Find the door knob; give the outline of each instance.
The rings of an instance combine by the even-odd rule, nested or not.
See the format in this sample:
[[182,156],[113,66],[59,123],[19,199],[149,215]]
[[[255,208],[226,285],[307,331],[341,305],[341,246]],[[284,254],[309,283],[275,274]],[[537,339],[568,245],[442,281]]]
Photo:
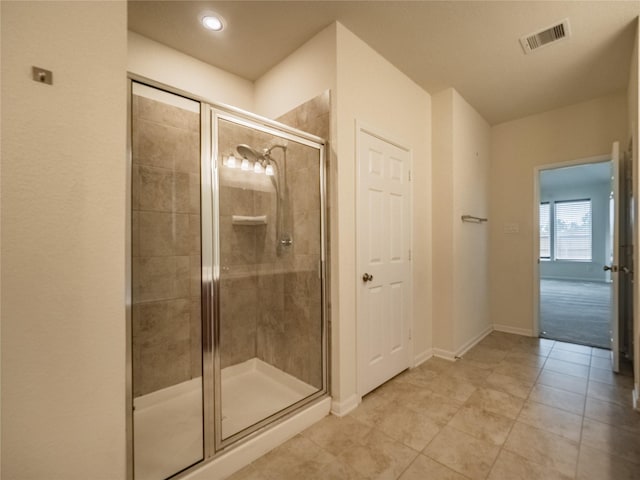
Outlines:
[[617,272],[618,270],[618,266],[614,265],[611,266],[605,265],[603,267],[604,272],[605,271],[610,271],[613,273]]
[[373,280],[373,275],[371,275],[367,273],[365,273],[362,278],[364,282],[371,281]]

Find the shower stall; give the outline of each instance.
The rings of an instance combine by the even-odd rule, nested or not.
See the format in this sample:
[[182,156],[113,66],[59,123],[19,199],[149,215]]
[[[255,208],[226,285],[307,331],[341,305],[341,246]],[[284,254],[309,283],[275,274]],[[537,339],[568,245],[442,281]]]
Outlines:
[[130,220],[130,307],[128,316],[130,339],[130,410],[132,467],[130,476],[137,480],[158,480],[169,478],[209,460],[327,395],[326,255],[325,200],[325,141],[318,137],[229,107],[223,107],[135,79],[130,81]]

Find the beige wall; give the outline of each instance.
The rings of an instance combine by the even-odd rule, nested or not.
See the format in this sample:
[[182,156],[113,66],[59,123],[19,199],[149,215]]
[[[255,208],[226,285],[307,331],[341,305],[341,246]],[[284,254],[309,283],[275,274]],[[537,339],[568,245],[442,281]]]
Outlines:
[[[626,138],[626,96],[621,92],[593,100],[512,121],[492,127],[491,135],[492,155],[490,173],[490,305],[491,320],[498,328],[515,333],[532,334],[534,303],[533,267],[536,254],[533,250],[534,240],[534,224],[533,183],[534,167],[544,165],[591,157],[610,153],[612,142]],[[518,233],[504,233],[505,224],[517,224]]]
[[[2,271],[2,477],[8,479],[120,479],[125,477],[125,284],[126,96],[126,4],[122,2],[6,2],[2,2]],[[32,64],[53,70],[54,85],[44,85],[31,81]]]
[[336,24],[334,23],[320,32],[257,80],[255,83],[253,112],[268,118],[276,118],[282,115],[327,90],[335,91],[336,73]]
[[[630,70],[627,94],[628,132],[627,141],[632,141],[633,147],[633,177],[634,183],[633,188],[635,203],[635,211],[638,211],[638,201],[639,195],[638,178],[639,170],[640,126],[639,107],[640,97],[639,93],[640,87],[639,79],[640,61],[639,63],[640,41],[639,33],[640,29],[640,17],[636,21],[636,31],[633,50],[630,62]],[[640,395],[640,282],[636,282],[634,296],[634,366],[636,395]],[[640,229],[636,223],[634,237],[635,246],[634,253],[634,272],[640,271],[640,257],[639,253],[640,243]]]
[[433,144],[433,204],[438,206],[434,211],[434,314],[433,326],[434,353],[451,358],[458,355],[490,328],[488,309],[488,224],[463,223],[460,217],[466,214],[486,218],[488,214],[488,183],[490,148],[490,125],[452,88],[434,95],[432,113],[434,133]]
[[207,64],[129,30],[127,36],[128,51],[127,64],[128,71],[144,77],[184,91],[211,101],[229,105],[250,111],[253,107],[253,83],[247,80]]
[[413,166],[413,327],[414,357],[421,360],[431,348],[431,207],[430,96],[343,26],[337,24],[337,147],[337,200],[339,207],[337,215],[339,266],[333,273],[332,282],[336,282],[340,292],[339,305],[333,298],[332,350],[332,391],[337,407],[349,408],[357,397],[356,354],[356,247],[355,243],[356,207],[355,197],[356,187],[356,121],[362,122],[369,127],[403,143],[412,150]]

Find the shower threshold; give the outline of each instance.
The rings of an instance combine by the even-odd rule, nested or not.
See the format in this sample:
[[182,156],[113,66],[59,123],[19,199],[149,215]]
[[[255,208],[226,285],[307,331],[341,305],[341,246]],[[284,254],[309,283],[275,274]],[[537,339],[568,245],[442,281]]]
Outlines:
[[[159,480],[167,478],[177,471],[203,460],[202,408],[202,376],[192,379],[134,399],[135,459],[135,480]],[[316,392],[318,389],[257,358],[253,358],[242,363],[221,369],[222,388],[222,437],[227,438],[275,413]]]

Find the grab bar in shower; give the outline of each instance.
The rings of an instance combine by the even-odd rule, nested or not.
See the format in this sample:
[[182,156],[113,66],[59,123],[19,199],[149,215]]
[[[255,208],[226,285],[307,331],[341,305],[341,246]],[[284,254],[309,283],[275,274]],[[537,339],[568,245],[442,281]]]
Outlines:
[[475,223],[481,223],[489,221],[487,220],[489,219],[470,215],[462,215],[460,219],[464,222]]

